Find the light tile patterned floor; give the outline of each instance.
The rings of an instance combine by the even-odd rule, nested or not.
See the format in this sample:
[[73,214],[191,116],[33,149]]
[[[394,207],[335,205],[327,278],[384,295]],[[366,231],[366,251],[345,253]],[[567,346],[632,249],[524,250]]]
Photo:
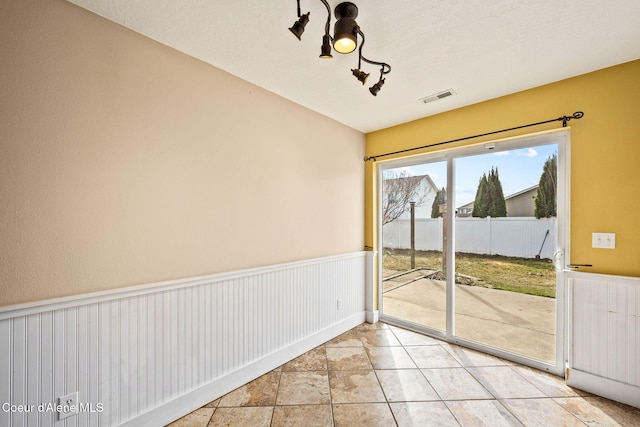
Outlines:
[[384,324],[361,325],[220,398],[171,424],[171,427],[240,426],[448,426],[546,426],[640,426],[640,410],[567,387],[561,378],[428,337]]

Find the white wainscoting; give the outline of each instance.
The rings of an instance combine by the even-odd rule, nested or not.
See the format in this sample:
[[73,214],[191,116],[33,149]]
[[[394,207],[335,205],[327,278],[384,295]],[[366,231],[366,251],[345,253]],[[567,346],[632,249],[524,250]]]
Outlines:
[[640,278],[635,278],[575,272],[569,272],[568,276],[570,308],[568,384],[587,391],[635,406],[640,408]]
[[[0,426],[68,426],[163,425],[193,410],[363,322],[365,318],[365,276],[366,252],[350,254],[189,279],[0,308],[0,404],[36,405],[32,413],[0,410]],[[56,397],[79,391],[79,402],[84,405],[83,411],[57,424],[57,414],[50,411],[38,412],[37,404],[55,403]]]

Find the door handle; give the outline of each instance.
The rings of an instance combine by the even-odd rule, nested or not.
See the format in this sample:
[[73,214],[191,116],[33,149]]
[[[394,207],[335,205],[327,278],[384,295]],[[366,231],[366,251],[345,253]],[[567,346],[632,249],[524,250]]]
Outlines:
[[567,267],[577,269],[581,267],[592,267],[592,264],[568,264]]
[[561,247],[554,252],[553,257],[553,262],[554,266],[557,271],[560,271],[564,269],[564,251]]

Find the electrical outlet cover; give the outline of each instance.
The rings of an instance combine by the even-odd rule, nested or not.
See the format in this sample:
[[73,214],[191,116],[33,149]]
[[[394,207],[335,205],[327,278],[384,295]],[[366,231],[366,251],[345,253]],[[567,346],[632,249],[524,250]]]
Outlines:
[[57,399],[58,409],[58,420],[60,421],[77,414],[78,412],[78,391],[68,394]]

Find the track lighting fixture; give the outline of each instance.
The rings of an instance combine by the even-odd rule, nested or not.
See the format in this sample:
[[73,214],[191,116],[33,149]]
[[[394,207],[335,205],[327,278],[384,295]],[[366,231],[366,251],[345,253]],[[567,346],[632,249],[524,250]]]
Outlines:
[[[322,40],[320,58],[332,58],[332,49],[341,54],[347,54],[355,51],[358,46],[358,36],[360,36],[361,40],[358,52],[358,67],[351,70],[353,75],[364,85],[370,74],[360,69],[363,61],[370,64],[381,66],[379,81],[369,88],[370,93],[374,96],[376,96],[385,82],[384,75],[391,71],[391,66],[383,62],[372,61],[363,56],[362,51],[365,41],[365,36],[356,21],[358,14],[358,8],[354,3],[348,2],[339,3],[334,10],[336,21],[334,27],[334,33],[333,38],[330,34],[331,10],[327,0],[320,0],[327,9],[327,19],[325,25],[325,33]],[[297,0],[297,5],[298,19],[289,30],[300,40],[302,35],[309,20],[310,13],[301,14],[300,5],[300,0]]]
[[298,17],[300,18],[295,22],[291,28],[289,28],[289,29],[294,36],[299,40],[301,40],[301,37],[304,31],[306,26],[309,21],[309,17],[310,13],[309,12],[305,14]]

